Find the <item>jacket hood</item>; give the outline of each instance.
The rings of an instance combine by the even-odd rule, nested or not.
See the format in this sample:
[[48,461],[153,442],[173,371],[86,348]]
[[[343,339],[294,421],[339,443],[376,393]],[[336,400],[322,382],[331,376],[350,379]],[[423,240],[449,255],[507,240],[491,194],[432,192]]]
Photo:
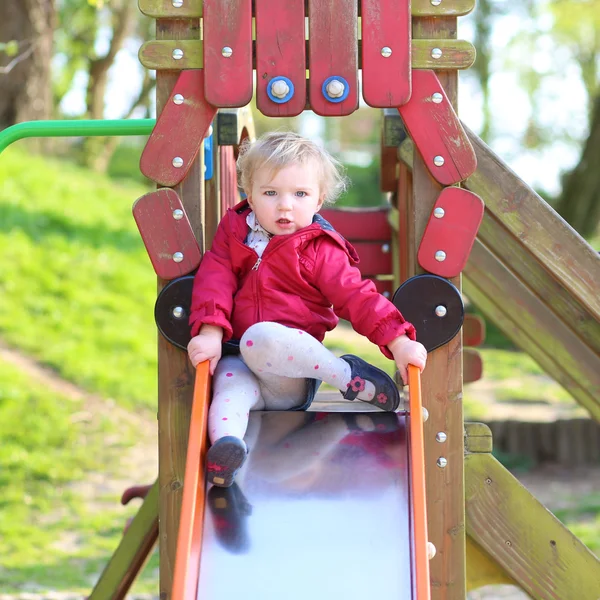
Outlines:
[[[290,235],[304,242],[322,235],[326,235],[340,246],[347,254],[350,260],[355,264],[359,264],[359,257],[354,247],[342,235],[337,232],[329,222],[318,213],[314,215],[312,224]],[[232,231],[244,242],[247,232],[246,216],[251,210],[247,200],[243,200],[232,208],[228,209],[231,227]]]

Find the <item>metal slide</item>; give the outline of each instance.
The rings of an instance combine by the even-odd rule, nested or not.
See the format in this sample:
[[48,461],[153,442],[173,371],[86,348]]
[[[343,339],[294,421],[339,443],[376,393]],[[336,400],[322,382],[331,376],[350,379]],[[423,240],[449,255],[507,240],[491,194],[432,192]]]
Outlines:
[[[205,492],[202,472],[204,451],[192,448],[186,476],[172,600],[237,600],[242,596],[251,600],[286,600],[344,598],[348,600],[368,597],[429,600],[429,588],[419,378],[418,369],[411,368],[414,409],[419,416],[409,428],[410,417],[388,413],[366,413],[270,412],[252,413],[246,440],[251,452],[232,488],[211,487]],[[191,429],[203,419],[207,402],[195,397]],[[199,370],[197,389],[209,394]],[[197,454],[201,454],[200,473],[189,474],[198,470]],[[415,452],[421,468],[413,465]]]

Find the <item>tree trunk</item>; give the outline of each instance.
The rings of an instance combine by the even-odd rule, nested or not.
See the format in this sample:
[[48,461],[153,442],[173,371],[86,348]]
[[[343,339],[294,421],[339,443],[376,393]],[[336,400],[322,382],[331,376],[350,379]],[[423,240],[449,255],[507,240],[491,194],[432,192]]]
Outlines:
[[0,19],[0,40],[4,42],[14,41],[18,42],[18,53],[14,56],[0,55],[0,86],[2,90],[0,97],[0,128],[4,128],[19,122],[46,119],[50,117],[52,110],[51,77],[51,66],[53,35],[55,20],[55,9],[53,0],[2,0],[2,19]]
[[584,145],[579,162],[574,169],[564,176],[562,193],[555,206],[556,209],[566,221],[584,237],[589,237],[596,233],[600,220],[600,94],[595,99],[592,112],[589,135]]

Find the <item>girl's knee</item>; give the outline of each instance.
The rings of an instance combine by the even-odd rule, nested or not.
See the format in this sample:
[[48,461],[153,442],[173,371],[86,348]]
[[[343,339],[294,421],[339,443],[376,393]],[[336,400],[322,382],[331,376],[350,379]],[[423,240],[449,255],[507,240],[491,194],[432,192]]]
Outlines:
[[243,335],[240,341],[240,352],[246,362],[252,361],[253,356],[259,355],[263,357],[277,351],[277,343],[286,327],[277,323],[267,322],[262,322],[250,326]]

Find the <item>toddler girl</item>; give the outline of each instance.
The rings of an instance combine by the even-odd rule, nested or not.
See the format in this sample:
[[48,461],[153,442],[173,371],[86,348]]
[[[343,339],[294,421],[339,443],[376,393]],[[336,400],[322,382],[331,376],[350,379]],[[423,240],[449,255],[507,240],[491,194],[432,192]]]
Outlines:
[[209,413],[208,481],[218,486],[229,487],[248,452],[244,439],[250,410],[307,410],[322,380],[338,389],[346,400],[360,400],[394,412],[399,406],[399,391],[389,375],[352,354],[338,358],[321,344],[326,332],[336,327],[338,316],[348,320],[356,331],[378,345],[385,356],[394,360],[405,383],[408,363],[425,368],[427,350],[415,340],[415,328],[406,322],[394,305],[377,292],[373,282],[361,278],[356,250],[317,213],[325,202],[333,202],[346,187],[341,165],[318,145],[292,132],[273,132],[242,148],[238,162],[241,185],[248,198],[227,212],[220,223],[210,251],[205,254],[194,281],[190,320],[192,338],[187,348],[193,366],[208,359],[213,380],[213,397]]

